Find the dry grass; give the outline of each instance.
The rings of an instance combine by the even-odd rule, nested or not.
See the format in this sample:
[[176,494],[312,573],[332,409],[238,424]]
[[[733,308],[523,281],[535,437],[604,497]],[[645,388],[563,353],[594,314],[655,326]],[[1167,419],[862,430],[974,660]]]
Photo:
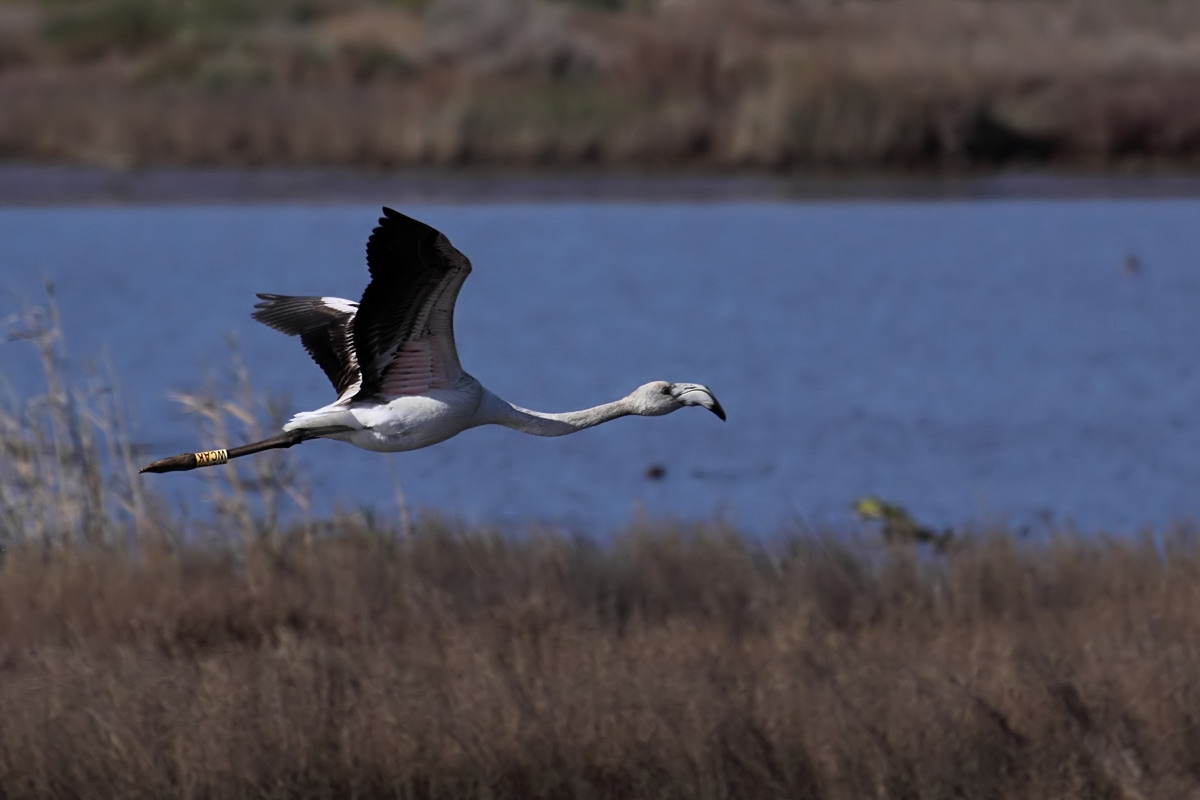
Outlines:
[[768,548],[722,531],[634,530],[603,546],[539,535],[519,541],[428,521],[408,540],[340,519],[312,543],[206,547],[148,538],[135,550],[14,548],[0,577],[0,783],[7,797],[99,796],[148,797],[706,797],[935,798],[1184,797],[1199,780],[1200,565],[1191,535],[1173,537],[1165,553],[1151,543],[1099,543],[1067,538],[1042,546],[1017,546],[1006,535],[982,536],[938,562],[801,536]]
[[0,9],[0,157],[121,166],[168,164],[605,166],[795,169],[969,169],[1015,163],[1049,163],[1107,167],[1162,163],[1191,166],[1200,161],[1200,7],[1189,0],[933,0],[851,1],[690,0],[559,2],[540,0],[441,0],[403,3],[362,0],[277,0],[252,6],[208,0],[186,3],[139,0],[29,2]]
[[81,376],[67,367],[63,332],[52,287],[47,286],[47,303],[22,309],[1,322],[0,346],[13,347],[24,341],[35,347],[45,380],[45,392],[13,403],[12,408],[0,408],[0,552],[7,545],[36,542],[48,548],[71,542],[116,544],[115,538],[127,529],[136,533],[140,522],[151,518],[145,494],[133,467],[133,449],[123,403],[107,372],[93,369]]
[[[1200,774],[1200,541],[1192,527],[1131,541],[1063,534],[1035,543],[1003,531],[962,532],[944,553],[802,532],[763,543],[716,526],[644,525],[601,543],[537,531],[508,536],[425,517],[409,531],[366,514],[280,524],[274,510],[290,488],[284,472],[213,472],[214,521],[200,526],[165,512],[133,474],[125,427],[69,378],[52,302],[23,314],[13,328],[42,352],[50,393],[6,417],[0,427],[4,557],[0,567],[0,797],[87,797],[848,798],[1148,798],[1193,796]],[[225,402],[183,397],[208,426],[256,423],[260,404],[224,389]]]

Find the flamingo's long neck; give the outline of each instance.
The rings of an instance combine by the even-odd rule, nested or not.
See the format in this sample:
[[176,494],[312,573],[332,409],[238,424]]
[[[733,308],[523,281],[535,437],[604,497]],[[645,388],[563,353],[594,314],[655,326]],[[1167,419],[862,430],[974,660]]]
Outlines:
[[579,411],[559,412],[540,412],[516,406],[488,392],[481,406],[482,417],[481,424],[489,423],[502,425],[523,432],[546,437],[565,435],[634,413],[626,397],[621,399]]

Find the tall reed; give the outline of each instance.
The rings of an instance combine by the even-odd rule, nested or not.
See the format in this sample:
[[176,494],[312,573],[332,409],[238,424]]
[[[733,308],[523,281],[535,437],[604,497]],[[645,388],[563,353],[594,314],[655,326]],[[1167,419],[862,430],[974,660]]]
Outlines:
[[135,532],[149,521],[149,508],[143,487],[138,478],[126,407],[110,371],[103,368],[81,372],[67,366],[65,338],[52,286],[48,284],[45,304],[23,308],[8,319],[6,348],[25,342],[35,348],[45,381],[44,392],[11,401],[9,409],[0,408],[0,511],[0,545],[32,540],[47,546],[69,543],[114,544],[123,533]]

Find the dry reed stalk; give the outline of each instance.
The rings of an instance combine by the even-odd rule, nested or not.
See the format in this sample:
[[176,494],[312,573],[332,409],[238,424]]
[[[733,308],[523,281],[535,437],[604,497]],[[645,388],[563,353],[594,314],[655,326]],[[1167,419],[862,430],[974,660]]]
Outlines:
[[12,347],[21,339],[35,346],[46,383],[46,391],[0,413],[0,444],[6,456],[0,468],[0,517],[4,522],[4,538],[9,544],[34,539],[49,548],[68,541],[112,545],[119,530],[132,520],[147,520],[145,498],[134,478],[133,450],[124,412],[110,375],[102,372],[85,382],[67,362],[63,332],[52,287],[48,286],[46,304],[22,310],[10,318],[6,337]]

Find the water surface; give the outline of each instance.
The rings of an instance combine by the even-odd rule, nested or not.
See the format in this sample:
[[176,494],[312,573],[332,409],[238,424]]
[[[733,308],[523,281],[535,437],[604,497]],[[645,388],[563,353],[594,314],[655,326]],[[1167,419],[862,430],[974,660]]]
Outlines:
[[[332,442],[310,442],[292,451],[305,463],[318,508],[370,506],[392,510],[396,480],[412,505],[479,520],[543,520],[593,530],[619,527],[639,512],[698,519],[720,514],[763,533],[799,520],[843,524],[853,498],[872,492],[903,504],[935,525],[1003,518],[1019,526],[1052,517],[1091,530],[1127,531],[1191,516],[1200,504],[1200,268],[1200,202],[1187,199],[1133,200],[1007,199],[970,201],[633,203],[629,202],[402,205],[401,209],[442,229],[476,266],[460,297],[456,328],[463,365],[490,388],[518,405],[547,410],[577,409],[615,398],[651,379],[698,381],[710,385],[730,413],[727,424],[697,408],[660,419],[623,419],[565,438],[541,439],[498,428],[476,429],[428,450],[385,457]],[[196,388],[228,362],[231,335],[263,392],[286,396],[297,411],[329,402],[331,388],[297,343],[249,319],[255,291],[359,297],[367,276],[363,248],[378,206],[216,206],[0,208],[1,311],[38,299],[43,276],[54,280],[73,356],[107,354],[134,408],[139,437],[158,455],[230,443],[201,441],[167,393]],[[0,368],[24,393],[39,388],[32,347],[12,342],[0,347]],[[147,478],[197,508],[205,485],[196,472]],[[663,480],[645,478],[649,465],[666,466]]]

